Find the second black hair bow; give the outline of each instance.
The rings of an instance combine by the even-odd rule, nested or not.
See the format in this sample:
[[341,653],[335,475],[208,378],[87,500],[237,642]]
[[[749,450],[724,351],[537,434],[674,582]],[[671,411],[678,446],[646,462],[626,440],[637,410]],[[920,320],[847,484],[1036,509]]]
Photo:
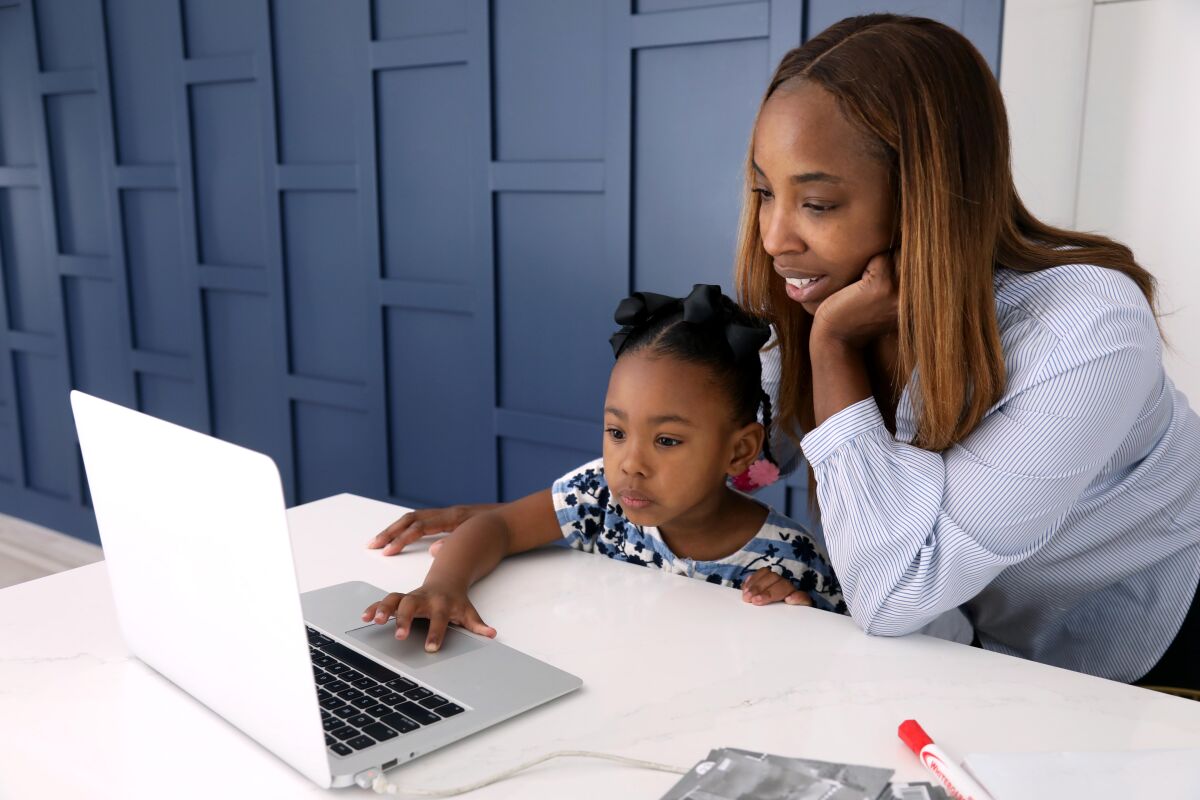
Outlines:
[[646,324],[655,316],[665,311],[674,311],[680,302],[679,298],[648,292],[637,292],[622,300],[614,313],[614,321],[623,327],[610,336],[610,343],[613,349],[614,357],[619,356],[630,334],[636,329]]
[[619,356],[628,338],[636,329],[645,325],[661,314],[674,313],[682,309],[684,321],[696,325],[722,325],[726,340],[738,362],[749,356],[757,358],[759,350],[771,338],[768,324],[739,313],[738,306],[715,285],[697,284],[686,298],[677,298],[651,292],[638,292],[622,300],[614,314],[614,320],[623,327],[609,338],[615,356]]

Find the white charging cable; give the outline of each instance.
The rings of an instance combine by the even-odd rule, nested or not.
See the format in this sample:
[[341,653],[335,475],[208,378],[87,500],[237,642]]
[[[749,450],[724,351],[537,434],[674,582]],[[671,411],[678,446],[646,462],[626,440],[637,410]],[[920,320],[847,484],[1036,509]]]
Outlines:
[[576,750],[561,750],[548,753],[512,768],[471,784],[449,789],[432,790],[402,787],[397,783],[389,781],[379,769],[365,770],[355,776],[355,782],[362,788],[370,788],[378,794],[403,795],[440,798],[457,796],[498,782],[530,768],[555,758],[571,757],[603,759],[629,766],[684,775],[690,769],[606,753]]

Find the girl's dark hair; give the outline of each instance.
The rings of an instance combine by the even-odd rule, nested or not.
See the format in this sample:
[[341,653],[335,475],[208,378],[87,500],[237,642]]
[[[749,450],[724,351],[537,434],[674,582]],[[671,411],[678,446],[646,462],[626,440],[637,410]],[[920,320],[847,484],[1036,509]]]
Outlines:
[[766,430],[762,454],[775,464],[769,445],[772,421],[771,400],[762,387],[759,351],[770,338],[770,327],[764,320],[747,312],[722,293],[719,286],[696,284],[688,298],[678,298],[650,293],[636,293],[621,302],[613,318],[623,327],[610,339],[616,358],[643,351],[707,367],[732,402],[732,415],[740,425],[756,421],[761,407],[763,425]]

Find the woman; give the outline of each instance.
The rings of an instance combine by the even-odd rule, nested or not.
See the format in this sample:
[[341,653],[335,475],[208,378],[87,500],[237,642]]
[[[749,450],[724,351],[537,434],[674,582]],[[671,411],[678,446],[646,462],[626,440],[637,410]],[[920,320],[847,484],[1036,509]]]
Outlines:
[[[743,304],[772,321],[779,341],[765,357],[778,360],[777,441],[797,440],[812,469],[825,537],[853,618],[869,634],[904,635],[960,605],[968,613],[982,647],[1117,680],[1200,689],[1200,603],[1200,421],[1163,372],[1152,279],[1125,247],[1103,237],[1053,228],[1038,221],[1021,205],[1011,178],[1006,115],[998,86],[981,56],[959,33],[930,20],[873,14],[841,21],[782,59],[761,106],[751,143],[737,273]],[[454,519],[444,511],[391,526],[373,544],[416,539],[409,521],[443,526]]]

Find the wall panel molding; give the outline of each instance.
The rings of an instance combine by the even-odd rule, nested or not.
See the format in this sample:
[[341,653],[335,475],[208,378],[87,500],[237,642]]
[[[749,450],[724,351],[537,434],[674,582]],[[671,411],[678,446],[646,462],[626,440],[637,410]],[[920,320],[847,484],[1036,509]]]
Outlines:
[[497,409],[495,421],[497,436],[552,446],[599,453],[599,445],[601,438],[601,426],[596,423],[547,415]]
[[294,399],[357,411],[364,411],[368,408],[366,388],[360,384],[318,379],[295,375],[289,375],[286,382],[286,389],[288,396]]
[[359,187],[358,171],[355,164],[277,164],[275,174],[275,183],[278,191],[306,190],[345,191],[356,191]]
[[179,181],[177,169],[173,166],[115,166],[114,182],[116,187],[122,189],[174,189],[178,187]]
[[647,47],[663,47],[724,41],[765,38],[770,34],[771,16],[771,2],[753,2],[692,9],[633,14],[630,21],[630,46],[635,49]]
[[369,64],[373,70],[398,69],[467,63],[476,44],[466,32],[412,37],[396,40],[377,41],[370,44],[368,51]]
[[[295,504],[344,490],[409,506],[509,499],[540,487],[601,451],[601,401],[611,364],[612,309],[634,289],[682,292],[698,279],[728,281],[746,129],[775,62],[835,15],[902,5],[868,0],[643,0],[439,0],[435,2],[272,0],[215,3],[208,0],[0,0],[0,510],[96,541],[67,398],[76,387],[266,453],[278,463],[286,498]],[[1000,1],[930,0],[922,6],[984,38],[999,34]],[[771,500],[803,518],[805,475],[782,481]]]
[[74,69],[40,73],[38,83],[38,91],[44,95],[89,93],[97,91],[98,78],[94,69]]
[[604,192],[605,163],[601,161],[526,161],[522,162],[491,162],[490,189],[495,192]]
[[39,171],[33,167],[0,167],[0,188],[23,187],[37,187],[39,183]]
[[254,81],[260,77],[255,57],[248,55],[234,55],[232,56],[185,59],[183,63],[183,73],[184,81],[189,84],[222,83]]

